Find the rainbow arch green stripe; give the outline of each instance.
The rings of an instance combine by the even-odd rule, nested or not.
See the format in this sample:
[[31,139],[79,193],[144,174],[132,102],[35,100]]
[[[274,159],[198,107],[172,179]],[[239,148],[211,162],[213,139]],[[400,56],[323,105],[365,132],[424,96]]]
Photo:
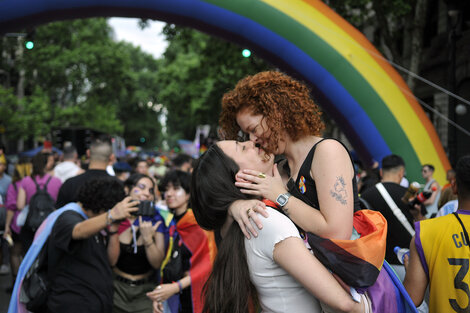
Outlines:
[[402,79],[365,37],[321,1],[313,0],[239,0],[235,1],[217,0],[116,0],[111,3],[105,0],[44,0],[39,2],[32,0],[2,0],[0,4],[0,32],[15,30],[29,24],[36,24],[58,19],[91,16],[130,16],[152,18],[187,25],[247,46],[285,71],[309,83],[318,102],[327,113],[335,119],[362,158],[379,160],[392,152],[403,156],[407,165],[407,175],[412,180],[421,180],[421,163],[431,163],[436,167],[435,178],[445,183],[445,173],[450,165],[434,128]]

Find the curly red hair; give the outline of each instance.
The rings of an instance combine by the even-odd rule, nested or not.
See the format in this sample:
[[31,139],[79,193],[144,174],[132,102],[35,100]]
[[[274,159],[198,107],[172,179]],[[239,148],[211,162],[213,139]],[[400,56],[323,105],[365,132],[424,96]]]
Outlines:
[[241,111],[247,109],[253,114],[263,116],[271,133],[267,141],[266,152],[274,154],[281,132],[285,131],[290,137],[294,141],[309,135],[320,136],[325,127],[321,117],[321,112],[310,96],[310,91],[307,86],[282,73],[274,71],[265,71],[252,76],[247,76],[238,82],[234,89],[224,94],[222,101],[222,109],[219,122],[224,139],[237,139],[241,130],[236,121],[236,115]]

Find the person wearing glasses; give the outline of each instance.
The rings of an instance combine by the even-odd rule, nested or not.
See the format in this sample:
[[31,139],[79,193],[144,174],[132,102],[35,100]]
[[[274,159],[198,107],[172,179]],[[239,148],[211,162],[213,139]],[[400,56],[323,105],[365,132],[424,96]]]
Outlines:
[[251,310],[260,304],[262,312],[294,312],[298,313],[317,312],[366,312],[366,297],[362,294],[360,303],[355,302],[332,275],[305,246],[299,231],[289,218],[268,205],[269,219],[258,215],[264,226],[258,236],[249,240],[243,237],[242,231],[229,213],[229,204],[239,199],[251,199],[260,197],[243,194],[233,183],[237,172],[244,168],[251,168],[263,173],[272,173],[274,157],[265,158],[266,153],[251,142],[239,142],[227,140],[213,145],[201,156],[194,169],[191,187],[191,202],[197,222],[205,229],[220,229],[223,239],[219,245],[219,250],[212,272],[205,289],[205,304],[203,312],[209,313],[228,312],[238,313],[255,312]]
[[[319,107],[310,96],[310,91],[307,86],[280,72],[269,71],[246,77],[239,81],[234,89],[224,94],[222,101],[222,109],[219,121],[223,138],[237,141],[241,133],[268,154],[284,155],[285,159],[274,167],[274,175],[268,175],[260,182],[256,181],[258,172],[247,168],[237,175],[236,185],[244,193],[263,197],[279,204],[282,209],[293,222],[305,231],[327,238],[349,240],[353,235],[353,213],[360,209],[355,172],[349,152],[343,144],[337,140],[320,137],[324,127]],[[257,232],[250,222],[251,217],[260,230],[263,225],[254,211],[266,216],[263,204],[256,200],[235,202],[230,208],[231,214],[239,224],[246,237],[250,239],[250,234],[256,236]],[[245,213],[252,208],[250,217]]]

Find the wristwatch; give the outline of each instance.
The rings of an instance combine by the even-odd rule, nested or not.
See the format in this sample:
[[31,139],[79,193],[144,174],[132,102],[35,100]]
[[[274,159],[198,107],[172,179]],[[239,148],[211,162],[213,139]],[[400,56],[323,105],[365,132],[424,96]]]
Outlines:
[[282,209],[286,204],[287,204],[289,199],[291,196],[291,194],[287,192],[288,193],[281,194],[277,197],[276,202]]

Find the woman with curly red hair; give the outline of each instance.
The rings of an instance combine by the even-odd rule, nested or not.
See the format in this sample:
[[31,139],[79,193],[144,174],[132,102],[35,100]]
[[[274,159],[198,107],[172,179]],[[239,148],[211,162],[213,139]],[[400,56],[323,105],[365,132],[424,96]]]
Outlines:
[[[262,72],[242,79],[231,92],[224,94],[220,119],[221,133],[227,139],[238,139],[239,135],[247,134],[250,140],[260,147],[258,154],[265,156],[271,154],[282,155],[286,158],[266,173],[245,166],[238,172],[235,184],[245,195],[261,197],[270,206],[277,205],[298,227],[305,243],[323,265],[336,275],[339,281],[350,287],[350,293],[357,302],[365,291],[374,308],[373,312],[415,311],[414,306],[404,291],[394,284],[393,273],[385,261],[386,221],[380,213],[367,210],[360,210],[353,163],[348,151],[340,141],[320,137],[324,126],[319,109],[311,98],[307,87],[288,76],[278,72]],[[246,237],[257,236],[256,227],[262,229],[259,213],[267,218],[263,203],[255,199],[234,201],[229,208],[229,216],[236,220]],[[222,235],[227,228],[227,219],[221,230]],[[260,237],[264,237],[267,230],[261,230]],[[291,251],[293,259],[298,257],[295,251]],[[265,222],[268,228],[268,218]]]
[[[274,202],[300,227],[304,230],[325,238],[338,239],[350,239],[353,232],[353,212],[359,208],[357,189],[353,165],[348,151],[340,141],[320,137],[324,126],[319,109],[310,96],[310,91],[305,85],[280,72],[268,71],[249,76],[239,81],[233,90],[228,92],[223,96],[220,120],[221,132],[225,139],[238,139],[241,133],[248,135],[250,140],[267,152],[285,156],[286,160],[280,162],[271,173],[266,174],[250,170],[244,170],[237,174],[237,185],[246,194],[261,196]],[[250,233],[257,237],[257,232],[250,222],[250,217],[261,230],[262,226],[254,211],[266,215],[263,203],[255,200],[236,201],[229,210],[242,229],[246,237],[250,239]]]

